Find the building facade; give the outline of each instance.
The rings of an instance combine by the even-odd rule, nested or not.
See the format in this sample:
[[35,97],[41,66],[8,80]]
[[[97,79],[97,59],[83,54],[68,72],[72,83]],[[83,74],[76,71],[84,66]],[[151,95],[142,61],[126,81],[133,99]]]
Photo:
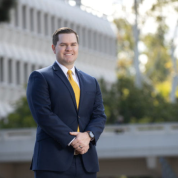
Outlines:
[[84,11],[78,6],[73,7],[61,0],[18,0],[17,3],[16,8],[12,9],[11,14],[11,19],[9,23],[1,23],[0,26],[0,118],[4,117],[13,110],[12,104],[25,94],[25,84],[27,84],[28,78],[31,72],[37,69],[51,65],[55,62],[55,57],[51,48],[53,32],[58,28],[63,27],[69,27],[75,30],[79,36],[79,56],[76,62],[76,67],[97,78],[103,78],[110,83],[114,82],[116,79],[115,71],[116,59],[116,34],[110,22],[105,19],[98,17]]

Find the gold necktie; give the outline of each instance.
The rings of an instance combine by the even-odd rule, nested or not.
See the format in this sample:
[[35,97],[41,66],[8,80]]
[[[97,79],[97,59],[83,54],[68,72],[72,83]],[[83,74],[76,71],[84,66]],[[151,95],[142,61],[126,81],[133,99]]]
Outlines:
[[[80,94],[80,89],[78,85],[74,80],[72,76],[72,71],[70,70],[69,69],[67,73],[68,75],[68,79],[73,89],[75,96],[77,108],[77,110],[79,106]],[[80,132],[79,127],[78,125],[77,132]]]

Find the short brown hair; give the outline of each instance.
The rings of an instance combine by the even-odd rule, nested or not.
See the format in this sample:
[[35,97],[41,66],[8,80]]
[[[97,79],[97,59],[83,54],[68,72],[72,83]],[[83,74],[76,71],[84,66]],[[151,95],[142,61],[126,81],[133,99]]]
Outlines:
[[73,30],[67,27],[64,27],[57,29],[53,34],[52,38],[53,37],[52,39],[53,45],[57,46],[56,45],[59,39],[58,36],[60,34],[67,34],[74,33],[76,36],[78,44],[79,42],[79,38],[76,32]]

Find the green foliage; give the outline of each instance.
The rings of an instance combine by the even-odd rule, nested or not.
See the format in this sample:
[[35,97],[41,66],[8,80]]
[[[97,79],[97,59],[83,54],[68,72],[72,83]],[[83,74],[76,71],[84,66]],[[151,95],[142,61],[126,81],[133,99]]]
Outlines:
[[163,37],[160,37],[164,34],[159,34],[163,32],[160,29],[159,33],[153,35],[151,34],[146,35],[143,39],[144,42],[147,48],[147,49],[144,53],[147,55],[149,60],[148,61],[146,65],[145,64],[146,69],[145,73],[147,77],[149,77],[152,81],[153,83],[162,82],[168,79],[169,78],[172,65],[171,64],[171,58],[168,49],[170,48],[164,44]]
[[0,22],[5,22],[10,20],[10,9],[16,5],[16,0],[0,0]]
[[7,118],[0,121],[0,128],[15,128],[36,127],[36,124],[31,114],[27,101],[26,97],[22,97],[16,104],[16,107],[13,113],[9,114]]
[[147,84],[143,84],[143,88],[139,89],[140,88],[135,87],[134,83],[133,78],[123,76],[119,76],[118,81],[109,88],[107,88],[107,83],[102,79],[100,82],[103,98],[105,108],[107,117],[107,123],[112,124],[117,123],[120,118],[124,118],[123,123],[148,123],[163,122],[167,122],[178,121],[177,114],[178,116],[178,109],[177,111],[178,102],[173,104],[168,101],[160,94],[155,92],[152,86]]

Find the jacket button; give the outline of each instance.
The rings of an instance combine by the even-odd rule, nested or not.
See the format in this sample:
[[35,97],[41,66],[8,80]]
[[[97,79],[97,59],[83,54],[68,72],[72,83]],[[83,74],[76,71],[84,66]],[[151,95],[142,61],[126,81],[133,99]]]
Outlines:
[[80,116],[77,117],[80,118]]

